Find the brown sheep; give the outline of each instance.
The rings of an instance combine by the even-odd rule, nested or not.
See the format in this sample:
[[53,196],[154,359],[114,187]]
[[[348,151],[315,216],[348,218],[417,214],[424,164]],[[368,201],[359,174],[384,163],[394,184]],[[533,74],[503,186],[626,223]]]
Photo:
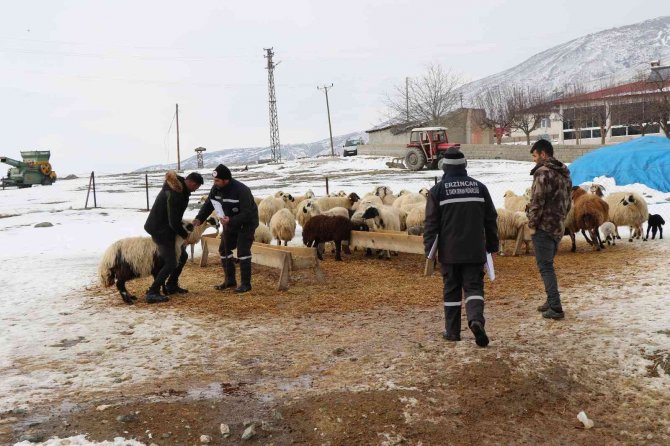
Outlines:
[[[574,210],[574,224],[576,229],[581,231],[588,242],[598,251],[605,247],[604,243],[600,240],[599,228],[604,222],[608,220],[609,206],[605,201],[596,195],[587,193],[581,188],[575,188],[572,193],[572,198]],[[586,235],[585,231],[589,232],[591,236],[591,241]]]
[[317,255],[320,260],[323,260],[323,254],[320,249],[319,244],[331,241],[335,243],[336,251],[336,260],[341,262],[341,245],[343,241],[349,241],[353,226],[352,222],[347,218],[340,216],[316,215],[306,222],[302,232],[303,242],[307,247],[317,247]]

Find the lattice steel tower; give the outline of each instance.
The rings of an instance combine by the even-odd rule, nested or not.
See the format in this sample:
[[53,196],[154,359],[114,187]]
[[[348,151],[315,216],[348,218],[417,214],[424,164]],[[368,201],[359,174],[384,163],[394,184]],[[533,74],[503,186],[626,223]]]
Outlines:
[[273,48],[264,48],[267,54],[264,56],[267,60],[268,80],[269,104],[270,135],[271,137],[271,152],[272,162],[280,162],[281,160],[280,142],[279,137],[278,120],[274,78],[274,69],[278,64],[273,63],[273,57],[274,55]]
[[204,168],[204,160],[202,151],[203,153],[207,149],[203,147],[199,147],[195,149],[196,155],[197,164],[197,168],[200,169]]

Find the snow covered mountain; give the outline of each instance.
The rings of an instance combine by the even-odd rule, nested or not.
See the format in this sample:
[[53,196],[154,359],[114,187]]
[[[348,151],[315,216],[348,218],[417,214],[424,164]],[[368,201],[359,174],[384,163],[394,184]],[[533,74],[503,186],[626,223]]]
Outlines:
[[[260,160],[271,159],[271,151],[269,147],[235,148],[203,153],[204,167],[215,167],[219,164],[233,165],[252,164]],[[287,144],[281,146],[281,160],[292,160],[331,154],[330,138],[315,142],[299,144]],[[342,152],[342,147],[347,140],[361,138],[367,142],[367,134],[363,132],[354,132],[343,135],[333,136],[333,146],[336,154]],[[147,166],[134,172],[158,171],[176,168],[176,163]],[[180,166],[185,170],[197,169],[197,160],[195,155],[182,161]]]
[[660,60],[662,64],[670,64],[670,16],[664,16],[634,24],[606,30],[578,38],[552,48],[535,55],[518,65],[502,72],[469,83],[462,87],[464,98],[468,103],[473,104],[473,98],[483,90],[491,86],[502,84],[530,85],[548,92],[558,91],[567,84],[577,82],[582,83],[588,90],[595,90],[614,82],[621,83],[628,81],[638,73],[649,70],[651,60]]

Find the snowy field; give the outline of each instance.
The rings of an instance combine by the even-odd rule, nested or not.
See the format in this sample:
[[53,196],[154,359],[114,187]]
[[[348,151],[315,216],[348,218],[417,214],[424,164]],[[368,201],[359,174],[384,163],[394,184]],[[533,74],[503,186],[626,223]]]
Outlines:
[[[141,314],[130,314],[122,307],[103,309],[89,305],[79,292],[94,282],[98,260],[107,246],[119,238],[144,235],[143,225],[147,215],[143,174],[97,176],[97,209],[84,209],[88,178],[58,181],[53,186],[0,190],[0,243],[2,253],[0,308],[0,413],[21,408],[27,409],[54,400],[101,391],[128,383],[140,384],[172,369],[195,353],[188,351],[187,336],[207,336],[206,328],[195,319],[166,311],[165,318],[150,319]],[[311,189],[318,195],[325,195],[325,180],[328,176],[330,191],[357,192],[360,196],[377,185],[388,185],[395,192],[405,188],[413,191],[432,186],[439,171],[412,172],[388,169],[384,163],[391,158],[359,157],[340,159],[299,160],[277,165],[249,166],[249,171],[233,172],[234,177],[246,183],[256,195],[264,196],[281,189],[297,195]],[[493,160],[469,162],[469,174],[487,185],[497,208],[503,206],[503,192],[510,189],[521,195],[530,184],[532,163]],[[632,349],[648,341],[668,349],[667,341],[654,338],[649,333],[667,328],[667,312],[661,291],[667,291],[667,284],[660,288],[632,282],[629,292],[641,292],[645,309],[652,312],[625,343]],[[650,213],[658,213],[670,222],[670,194],[651,190],[642,185],[615,185],[609,178],[598,178],[609,193],[624,190],[636,191],[646,196]],[[203,172],[206,182],[202,189],[194,194],[186,217],[195,217],[197,199],[212,186],[208,169]],[[152,204],[162,182],[163,175],[150,174],[149,200]],[[613,298],[613,311],[618,313],[636,311],[629,303]],[[125,348],[122,334],[133,329],[133,348]],[[173,353],[165,356],[165,345],[169,340]],[[35,228],[41,222],[50,222],[52,227]],[[77,439],[69,444],[89,444]]]

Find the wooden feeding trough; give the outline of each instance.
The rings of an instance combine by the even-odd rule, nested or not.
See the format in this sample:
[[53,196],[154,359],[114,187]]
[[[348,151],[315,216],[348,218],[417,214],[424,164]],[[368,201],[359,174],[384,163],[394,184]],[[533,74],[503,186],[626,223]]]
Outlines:
[[[319,262],[315,248],[278,246],[258,243],[253,243],[251,248],[252,258],[252,263],[272,268],[277,268],[280,272],[278,287],[279,290],[287,290],[291,271],[304,270],[309,269],[313,271],[318,281],[324,281],[324,274],[320,267]],[[209,251],[216,253],[216,259],[219,259],[218,253],[220,238],[217,238],[216,234],[208,234],[203,236],[201,240],[202,254],[200,266],[205,267],[209,259]]]

